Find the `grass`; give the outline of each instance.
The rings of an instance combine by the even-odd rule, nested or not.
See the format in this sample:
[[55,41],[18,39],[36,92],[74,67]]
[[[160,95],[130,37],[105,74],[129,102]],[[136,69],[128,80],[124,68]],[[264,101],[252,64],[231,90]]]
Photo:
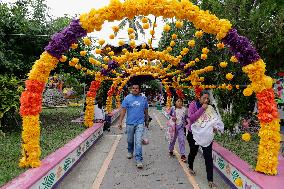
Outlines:
[[[40,118],[41,122],[41,137],[40,141],[42,152],[41,159],[42,159],[62,146],[67,143],[85,130],[85,127],[77,123],[71,123],[71,120],[77,118],[81,111],[82,107],[69,107],[67,108],[61,108],[43,109],[43,111]],[[0,145],[0,187],[4,184],[17,176],[26,170],[18,167],[18,162],[21,156],[21,132],[13,132],[11,133],[6,133],[4,137],[1,138]]]
[[251,136],[251,140],[248,142],[246,142],[241,139],[242,135],[243,134],[238,134],[234,136],[226,132],[224,134],[220,135],[215,135],[215,141],[219,143],[221,145],[235,154],[243,160],[247,162],[252,168],[255,168],[257,159],[258,151],[259,138],[256,133]]

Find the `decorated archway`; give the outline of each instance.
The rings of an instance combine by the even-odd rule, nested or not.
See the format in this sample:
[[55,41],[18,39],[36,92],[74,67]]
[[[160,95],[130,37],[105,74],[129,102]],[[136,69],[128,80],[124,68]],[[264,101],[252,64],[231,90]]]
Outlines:
[[[20,166],[27,167],[38,167],[40,164],[40,155],[41,153],[39,141],[40,133],[39,117],[42,107],[42,93],[51,71],[54,69],[60,60],[63,62],[67,58],[61,55],[71,47],[76,49],[75,44],[79,38],[84,37],[90,32],[95,30],[99,31],[105,21],[121,20],[125,17],[132,18],[136,15],[142,15],[146,16],[151,14],[157,17],[171,18],[182,19],[192,22],[197,29],[201,29],[196,34],[198,37],[203,32],[216,35],[216,37],[220,42],[219,46],[225,45],[229,47],[237,60],[250,79],[251,83],[243,92],[245,96],[250,96],[253,92],[257,95],[259,113],[258,117],[261,123],[261,128],[259,132],[260,139],[256,171],[271,175],[277,174],[278,156],[280,145],[280,128],[277,108],[272,87],[272,79],[265,75],[265,64],[247,38],[239,35],[236,29],[234,29],[229,21],[225,19],[219,19],[208,11],[199,10],[199,7],[186,0],[127,0],[123,3],[118,0],[112,0],[109,6],[97,10],[93,9],[88,13],[81,15],[79,19],[74,19],[67,28],[54,35],[52,39],[40,57],[35,63],[30,71],[28,79],[25,84],[26,88],[21,97],[21,103],[20,112],[23,118],[22,147],[22,158],[20,161]],[[78,63],[78,59],[74,58],[68,64],[82,70],[88,74],[93,75],[95,79],[92,83],[87,96],[87,106],[85,123],[91,126],[92,122],[93,102],[96,95],[96,90],[99,88],[101,81],[108,78],[107,73],[120,66],[123,66],[126,62],[136,60],[140,57],[150,61],[156,59],[167,62],[169,67],[181,65],[182,54],[187,54],[188,49],[184,49],[179,57],[172,57],[166,54],[172,49],[161,52],[156,52],[152,50],[142,50],[135,53],[135,41],[131,39],[130,44],[133,48],[133,53],[126,53],[119,57],[114,57],[110,51],[109,58],[104,58],[104,61],[113,60],[106,64],[101,72],[96,72],[83,67]],[[204,73],[213,69],[209,67],[192,73],[185,77],[180,77],[179,80],[190,80],[193,86],[202,85],[202,78],[198,76],[200,72]],[[208,50],[204,49],[200,58],[206,60]],[[93,64],[102,66],[102,63],[93,59],[88,60]],[[143,20],[143,29],[148,29],[149,25],[146,19]],[[90,44],[89,38],[84,38],[84,44]],[[189,62],[183,67],[189,67],[195,62]],[[180,22],[175,25],[178,27],[183,24]],[[113,30],[117,32],[118,28],[114,27]],[[155,31],[151,30],[152,37]],[[169,29],[166,24],[165,30]],[[148,44],[151,46],[151,39]],[[194,45],[192,41],[189,45]],[[100,44],[105,41],[99,41]],[[131,28],[129,32],[131,35]]]

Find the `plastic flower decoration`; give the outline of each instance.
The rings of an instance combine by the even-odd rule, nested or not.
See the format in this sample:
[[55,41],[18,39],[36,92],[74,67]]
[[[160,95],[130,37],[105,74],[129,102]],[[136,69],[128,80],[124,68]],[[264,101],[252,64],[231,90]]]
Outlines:
[[232,56],[230,59],[231,62],[237,63],[238,61],[239,60],[235,57],[237,56]]
[[117,33],[119,30],[119,26],[114,26],[113,25],[112,30]]
[[109,38],[112,39],[116,38],[115,37],[115,35],[114,34],[110,34]]
[[200,31],[196,31],[195,34],[195,35],[197,38],[201,38],[203,35],[203,31],[201,29]]
[[177,37],[177,34],[173,34],[172,37],[172,39],[177,39],[178,35]]
[[147,23],[148,22],[148,18],[146,17],[144,17],[141,19],[142,23]]
[[122,40],[119,40],[118,42],[119,46],[122,46],[126,43]]

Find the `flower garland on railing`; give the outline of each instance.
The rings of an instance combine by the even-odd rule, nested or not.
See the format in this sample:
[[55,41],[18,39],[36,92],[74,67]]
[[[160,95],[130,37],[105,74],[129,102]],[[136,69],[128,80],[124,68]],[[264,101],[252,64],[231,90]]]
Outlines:
[[239,35],[236,29],[232,29],[223,40],[224,43],[229,46],[231,50],[235,55],[239,63],[243,66],[243,70],[248,76],[251,82],[252,82],[243,92],[245,96],[249,96],[255,91],[258,102],[258,111],[259,109],[258,117],[260,121],[260,127],[259,135],[260,139],[258,151],[258,158],[256,167],[256,171],[258,171],[270,175],[277,175],[278,156],[280,145],[280,132],[279,116],[277,107],[276,103],[274,99],[274,93],[272,87],[273,79],[265,75],[265,64],[258,54],[255,49],[247,38]]
[[96,81],[92,81],[88,92],[87,93],[86,101],[86,105],[84,121],[85,126],[90,127],[92,127],[94,123],[94,104],[96,96],[97,91],[99,88],[101,84],[100,80]]

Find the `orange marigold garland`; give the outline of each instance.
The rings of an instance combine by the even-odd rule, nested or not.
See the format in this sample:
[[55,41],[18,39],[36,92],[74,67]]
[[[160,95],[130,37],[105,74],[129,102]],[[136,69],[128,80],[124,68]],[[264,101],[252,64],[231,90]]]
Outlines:
[[94,115],[94,104],[96,96],[96,93],[98,89],[100,86],[101,82],[99,81],[92,81],[91,84],[89,91],[87,92],[86,103],[85,117],[84,122],[85,126],[90,127],[94,126],[93,125]]
[[256,167],[256,171],[262,172],[271,175],[277,175],[278,158],[277,160],[280,147],[280,142],[281,138],[280,135],[280,131],[279,116],[277,106],[274,100],[274,91],[270,88],[256,94],[258,101],[258,111],[259,109],[258,117],[260,121],[260,127],[259,133],[260,141],[258,151],[258,159]]

